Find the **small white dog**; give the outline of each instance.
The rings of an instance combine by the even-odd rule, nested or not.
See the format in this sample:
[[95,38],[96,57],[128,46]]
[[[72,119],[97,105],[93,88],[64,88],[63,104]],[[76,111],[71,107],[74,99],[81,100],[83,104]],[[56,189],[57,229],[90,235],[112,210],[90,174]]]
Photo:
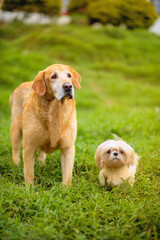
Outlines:
[[115,135],[115,140],[109,140],[99,145],[97,149],[95,154],[95,158],[97,163],[97,167],[101,169],[99,175],[99,180],[101,185],[104,186],[106,185],[115,186],[119,185],[123,183],[123,181],[128,181],[131,186],[133,186],[135,177],[136,169],[139,157],[138,156],[134,151],[132,147],[130,146],[125,142],[116,136]]

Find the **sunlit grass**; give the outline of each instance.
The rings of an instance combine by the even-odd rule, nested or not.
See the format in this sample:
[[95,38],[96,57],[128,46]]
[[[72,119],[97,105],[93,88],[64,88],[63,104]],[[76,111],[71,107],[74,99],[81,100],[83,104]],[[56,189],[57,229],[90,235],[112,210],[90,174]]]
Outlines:
[[[145,31],[129,31],[116,28],[110,29],[106,27],[99,29],[93,29],[88,26],[67,26],[63,27],[51,26],[25,26],[18,23],[0,26],[0,49],[1,53],[0,64],[1,73],[0,78],[1,87],[0,102],[0,200],[0,239],[6,239],[114,239],[158,239],[160,230],[159,225],[159,175],[160,169],[159,165],[160,107],[160,96],[159,92],[160,84],[160,38]],[[23,169],[23,162],[18,166],[13,165],[11,160],[10,125],[10,116],[9,95],[21,82],[33,80],[38,71],[54,63],[69,64],[82,75],[82,89],[75,94],[77,105],[78,131],[76,143],[76,152],[72,188],[64,190],[61,185],[61,168],[59,151],[53,154],[47,155],[46,166],[41,167],[35,162],[35,189],[28,189],[24,188]],[[94,154],[97,147],[100,143],[112,137],[113,132],[130,144],[141,157],[136,177],[136,182],[132,189],[127,184],[111,189],[100,187],[98,180],[98,170],[95,163]]]

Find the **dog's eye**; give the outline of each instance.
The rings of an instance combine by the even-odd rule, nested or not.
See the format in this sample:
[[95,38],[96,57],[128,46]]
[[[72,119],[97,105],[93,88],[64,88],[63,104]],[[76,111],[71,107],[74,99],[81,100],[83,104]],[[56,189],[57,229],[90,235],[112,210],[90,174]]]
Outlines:
[[52,78],[50,79],[56,79],[57,78],[57,74],[56,73],[50,77]]
[[111,152],[111,150],[108,150],[107,153],[110,154]]
[[71,78],[71,74],[69,73],[68,72],[67,77]]
[[121,149],[120,152],[120,154],[123,154],[124,153]]

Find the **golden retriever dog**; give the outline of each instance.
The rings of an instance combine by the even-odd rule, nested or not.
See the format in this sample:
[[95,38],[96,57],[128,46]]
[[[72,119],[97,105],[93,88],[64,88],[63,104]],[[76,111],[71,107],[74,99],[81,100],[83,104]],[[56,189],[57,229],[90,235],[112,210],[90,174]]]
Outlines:
[[81,79],[79,74],[68,65],[54,64],[39,72],[33,82],[27,82],[23,83],[18,87],[16,88],[10,97],[11,111],[11,129],[12,157],[14,164],[20,164],[20,148],[22,136],[23,136],[23,149],[24,175],[26,187],[30,184],[34,185],[34,163],[37,149],[39,152],[37,160],[45,164],[46,153],[51,153],[58,149],[61,149],[61,156],[62,178],[63,185],[71,185],[71,180],[75,154],[75,143],[77,132],[77,127],[76,112],[74,96],[74,91],[73,84],[77,89],[81,88],[80,83]]
[[97,163],[97,167],[100,169],[99,178],[100,184],[103,186],[107,185],[111,186],[115,186],[119,185],[123,183],[123,181],[128,181],[128,183],[132,186],[133,186],[135,179],[135,175],[139,157],[134,151],[133,148],[121,139],[116,136],[114,140],[108,140],[99,145],[95,153],[95,158]]

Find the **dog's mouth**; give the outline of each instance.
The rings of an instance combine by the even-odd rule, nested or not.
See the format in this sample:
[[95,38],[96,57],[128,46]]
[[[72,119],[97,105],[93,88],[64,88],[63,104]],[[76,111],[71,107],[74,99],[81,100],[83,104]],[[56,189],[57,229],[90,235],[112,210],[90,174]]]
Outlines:
[[115,160],[121,160],[117,157],[112,158],[113,162]]
[[62,98],[62,100],[65,98],[73,99],[73,95],[69,93],[66,93]]

